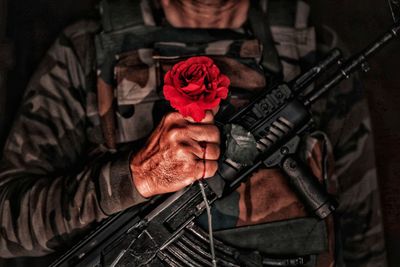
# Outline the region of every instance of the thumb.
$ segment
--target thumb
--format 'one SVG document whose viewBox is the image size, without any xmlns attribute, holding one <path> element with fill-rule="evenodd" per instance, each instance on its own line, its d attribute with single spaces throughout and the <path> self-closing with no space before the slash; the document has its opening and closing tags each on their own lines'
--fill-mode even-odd
<svg viewBox="0 0 400 267">
<path fill-rule="evenodd" d="M 219 105 L 217 105 L 217 106 L 210 110 L 208 110 L 207 109 L 205 118 L 199 123 L 206 124 L 213 124 L 214 122 L 214 118 L 217 113 L 218 113 L 219 109 Z"/>
<path fill-rule="evenodd" d="M 196 121 L 191 117 L 190 116 L 186 117 L 184 117 L 184 119 L 191 123 L 204 124 L 213 124 L 214 122 L 214 117 L 217 112 L 218 112 L 219 108 L 219 106 L 217 106 L 210 110 L 206 110 L 205 112 L 205 116 L 200 122 Z"/>
<path fill-rule="evenodd" d="M 202 119 L 203 120 L 198 123 L 202 124 L 213 124 L 214 122 L 214 115 L 212 111 L 211 110 L 207 110 L 206 112 L 206 116 Z"/>
</svg>

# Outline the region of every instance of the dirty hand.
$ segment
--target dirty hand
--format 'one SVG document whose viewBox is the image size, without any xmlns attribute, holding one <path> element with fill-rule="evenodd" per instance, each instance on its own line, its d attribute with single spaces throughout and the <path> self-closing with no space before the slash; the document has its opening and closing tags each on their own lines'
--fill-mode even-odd
<svg viewBox="0 0 400 267">
<path fill-rule="evenodd" d="M 135 185 L 140 194 L 145 197 L 150 197 L 159 194 L 177 191 L 199 179 L 212 177 L 218 169 L 218 160 L 220 153 L 220 134 L 218 129 L 213 123 L 213 112 L 207 111 L 206 116 L 200 123 L 196 123 L 176 112 L 166 115 L 152 134 L 149 139 L 147 145 L 134 156 L 131 158 L 130 167 Z"/>
</svg>

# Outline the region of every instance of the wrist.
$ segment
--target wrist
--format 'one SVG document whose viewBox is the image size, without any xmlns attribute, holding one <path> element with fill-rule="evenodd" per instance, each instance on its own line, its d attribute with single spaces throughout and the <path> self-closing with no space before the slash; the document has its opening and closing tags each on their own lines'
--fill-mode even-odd
<svg viewBox="0 0 400 267">
<path fill-rule="evenodd" d="M 137 163 L 136 165 L 134 159 L 132 159 L 130 163 L 131 178 L 136 189 L 139 193 L 141 195 L 145 198 L 148 198 L 154 195 L 152 192 L 151 187 L 148 182 L 143 175 L 143 171 L 142 173 L 141 168 Z"/>
</svg>

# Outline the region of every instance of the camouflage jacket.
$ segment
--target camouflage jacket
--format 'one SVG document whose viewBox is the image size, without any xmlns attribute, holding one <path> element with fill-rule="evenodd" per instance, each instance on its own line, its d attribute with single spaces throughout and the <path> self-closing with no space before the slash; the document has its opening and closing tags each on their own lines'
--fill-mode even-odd
<svg viewBox="0 0 400 267">
<path fill-rule="evenodd" d="M 45 255 L 69 246 L 74 238 L 85 232 L 98 222 L 114 213 L 147 200 L 136 191 L 130 176 L 128 162 L 130 156 L 154 126 L 151 118 L 143 117 L 134 137 L 127 123 L 125 128 L 122 119 L 119 124 L 120 130 L 117 139 L 117 152 L 112 153 L 106 148 L 97 104 L 96 63 L 95 49 L 93 40 L 100 28 L 98 22 L 82 21 L 67 28 L 50 49 L 28 86 L 21 109 L 8 138 L 0 164 L 0 257 L 38 256 Z M 366 104 L 360 84 L 356 78 L 343 83 L 313 107 L 318 127 L 329 137 L 335 161 L 335 172 L 331 181 L 337 182 L 339 207 L 336 217 L 340 227 L 340 241 L 343 253 L 338 256 L 338 266 L 385 266 L 385 251 L 370 123 Z M 290 80 L 302 71 L 301 64 L 310 60 L 310 55 L 315 54 L 316 42 L 314 28 L 307 27 L 308 6 L 303 2 L 298 0 L 295 12 L 297 16 L 293 26 L 283 25 L 272 25 L 271 29 L 282 64 L 285 79 Z M 256 223 L 245 208 L 239 207 L 239 211 L 232 212 L 235 226 Z M 309 138 L 304 154 L 307 159 L 318 158 L 320 162 L 324 156 L 316 156 L 321 150 L 315 149 L 315 139 Z M 119 119 L 132 111 L 123 104 L 124 98 L 119 98 Z M 135 105 L 135 114 L 141 114 L 141 108 L 148 110 L 151 102 Z M 133 101 L 140 104 L 144 98 L 134 95 Z M 246 186 L 237 191 L 245 199 Z M 318 162 L 313 172 L 322 168 Z M 285 207 L 289 208 L 297 203 L 289 203 Z M 282 217 L 270 215 L 277 221 Z"/>
</svg>

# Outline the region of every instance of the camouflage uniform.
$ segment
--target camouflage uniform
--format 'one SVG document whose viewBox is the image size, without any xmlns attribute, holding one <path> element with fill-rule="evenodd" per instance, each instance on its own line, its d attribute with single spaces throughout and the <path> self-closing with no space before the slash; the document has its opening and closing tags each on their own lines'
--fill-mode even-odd
<svg viewBox="0 0 400 267">
<path fill-rule="evenodd" d="M 99 95 L 108 94 L 107 84 L 96 83 L 96 61 L 94 37 L 100 30 L 99 23 L 90 21 L 82 21 L 67 28 L 51 48 L 28 86 L 21 109 L 8 138 L 0 165 L 0 257 L 41 256 L 69 246 L 71 242 L 98 222 L 112 214 L 145 201 L 136 190 L 130 178 L 128 161 L 132 151 L 136 150 L 143 144 L 143 140 L 152 130 L 163 113 L 162 106 L 157 105 L 161 98 L 157 89 L 157 73 L 149 49 L 137 49 L 135 53 L 121 54 L 114 70 L 118 85 L 113 93 L 115 100 Z M 325 178 L 324 161 L 329 161 L 329 149 L 333 152 L 335 163 L 335 172 L 325 177 L 327 183 L 335 183 L 340 205 L 336 216 L 341 228 L 338 237 L 337 262 L 339 266 L 385 266 L 385 252 L 369 117 L 361 86 L 356 78 L 345 82 L 313 107 L 319 129 L 329 137 L 330 143 L 325 141 L 324 134 L 316 134 L 306 140 L 303 154 L 317 177 Z M 260 170 L 250 181 L 240 187 L 228 200 L 231 205 L 223 205 L 223 200 L 215 212 L 225 216 L 217 228 L 246 225 L 304 216 L 300 203 L 286 187 L 284 180 L 279 173 L 271 176 L 266 187 L 264 170 Z M 291 80 L 315 60 L 316 40 L 314 28 L 307 26 L 308 6 L 304 1 L 297 1 L 290 11 L 296 14 L 292 23 L 282 21 L 270 26 L 283 68 L 285 80 Z M 233 71 L 242 66 L 225 59 L 220 65 L 238 87 L 256 91 L 265 85 L 265 81 L 248 69 Z M 205 47 L 209 54 L 217 55 L 230 53 L 233 41 L 212 43 Z M 260 50 L 256 42 L 238 43 L 240 57 L 247 53 L 254 59 Z M 155 23 L 148 8 L 147 1 L 141 1 L 141 8 L 145 24 L 151 25 Z M 287 201 L 265 211 L 259 203 L 272 205 L 278 197 Z M 264 11 L 281 1 L 261 1 Z M 109 113 L 112 102 L 116 100 L 116 110 Z M 267 191 L 258 192 L 253 188 L 271 188 Z M 282 187 L 274 191 L 274 185 L 280 183 Z M 104 123 L 111 119 L 114 123 Z"/>
</svg>

